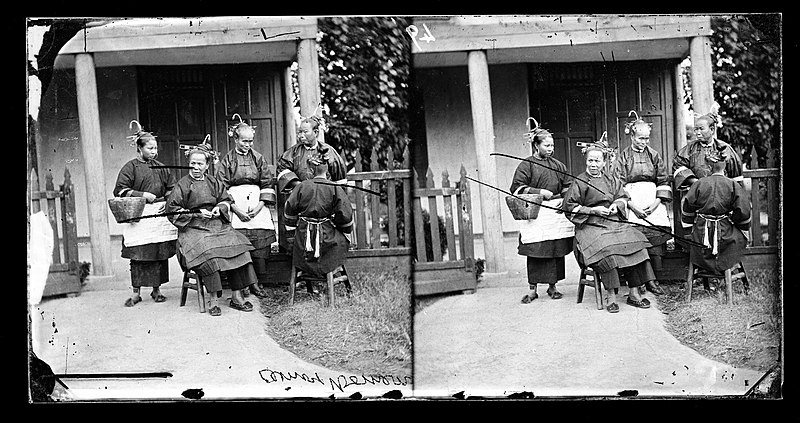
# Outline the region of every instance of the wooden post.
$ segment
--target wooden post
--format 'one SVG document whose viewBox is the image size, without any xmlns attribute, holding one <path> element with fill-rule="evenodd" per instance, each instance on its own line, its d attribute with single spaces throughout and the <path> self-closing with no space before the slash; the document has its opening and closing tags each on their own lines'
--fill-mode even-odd
<svg viewBox="0 0 800 423">
<path fill-rule="evenodd" d="M 471 197 L 471 191 L 469 185 L 469 180 L 466 179 L 466 170 L 462 163 L 460 171 L 461 176 L 459 186 L 461 190 L 461 200 L 463 209 L 459 211 L 460 217 L 462 221 L 461 232 L 463 235 L 463 247 L 465 266 L 468 271 L 473 271 L 475 258 L 474 253 L 474 241 L 472 220 Z"/>
<path fill-rule="evenodd" d="M 387 229 L 389 241 L 389 247 L 393 248 L 398 246 L 397 233 L 397 213 L 396 190 L 395 186 L 396 179 L 386 179 L 387 189 Z M 387 150 L 387 170 L 391 172 L 394 170 L 394 154 L 393 147 L 389 146 Z"/>
<path fill-rule="evenodd" d="M 427 258 L 425 245 L 424 228 L 424 223 L 421 205 L 421 197 L 417 197 L 415 196 L 413 200 L 414 214 L 414 233 L 416 249 L 417 262 L 422 263 L 427 262 Z M 412 179 L 414 192 L 419 186 L 419 179 L 416 170 L 414 168 Z"/>
<path fill-rule="evenodd" d="M 763 245 L 761 237 L 760 212 L 760 184 L 761 178 L 755 177 L 751 179 L 751 229 L 750 231 L 751 237 L 750 245 L 755 246 Z M 755 146 L 753 146 L 751 152 L 751 161 L 750 165 L 751 169 L 758 169 L 758 156 Z"/>
<path fill-rule="evenodd" d="M 47 215 L 53 230 L 54 238 L 53 237 L 54 242 L 52 254 L 52 264 L 61 263 L 60 242 L 63 238 L 60 234 L 57 221 L 58 221 L 56 203 L 57 193 L 54 186 L 52 173 L 49 170 L 46 174 L 45 185 L 45 189 L 47 192 L 47 198 L 46 202 L 47 206 Z"/>
<path fill-rule="evenodd" d="M 437 202 L 437 196 L 430 196 L 428 199 L 430 222 L 430 226 L 432 243 L 433 261 L 442 261 L 441 242 L 439 231 L 439 220 Z M 431 189 L 435 188 L 433 173 L 429 167 L 426 173 L 426 187 Z"/>
<path fill-rule="evenodd" d="M 443 195 L 445 225 L 446 231 L 447 247 L 449 260 L 455 261 L 457 258 L 456 251 L 457 253 L 454 230 L 454 224 L 452 206 L 452 196 L 447 194 Z M 449 180 L 449 174 L 446 169 L 442 173 L 442 182 L 441 184 L 442 188 L 450 188 L 451 184 Z"/>
<path fill-rule="evenodd" d="M 285 90 L 284 104 L 285 126 L 285 148 L 287 149 L 297 143 L 296 125 L 294 121 L 294 96 L 292 88 L 292 75 L 291 66 L 287 66 L 284 70 L 283 79 Z"/>
<path fill-rule="evenodd" d="M 302 116 L 306 117 L 311 115 L 317 106 L 321 105 L 321 97 L 317 45 L 315 39 L 303 39 L 299 41 L 297 48 L 298 75 L 300 112 Z M 318 140 L 324 140 L 323 132 L 319 131 Z"/>
<path fill-rule="evenodd" d="M 369 195 L 370 201 L 371 229 L 371 244 L 373 249 L 381 248 L 380 239 L 380 202 L 381 198 L 377 195 Z M 374 172 L 379 170 L 378 165 L 378 151 L 374 145 L 371 152 L 370 167 L 370 171 Z M 378 179 L 374 179 L 370 181 L 370 189 L 376 192 L 380 192 L 380 185 L 381 181 Z"/>
<path fill-rule="evenodd" d="M 366 208 L 364 199 L 365 195 L 363 191 L 359 189 L 355 189 L 356 209 L 355 228 L 356 232 L 355 237 L 357 248 L 368 248 L 366 233 L 367 230 L 366 225 L 365 212 Z M 356 172 L 362 172 L 362 158 L 358 149 L 356 149 L 354 168 Z M 363 181 L 359 180 L 355 180 L 355 185 L 360 188 L 363 188 Z"/>
<path fill-rule="evenodd" d="M 409 234 L 412 232 L 411 223 L 411 219 L 412 209 L 411 205 L 412 201 L 411 182 L 410 178 L 403 178 L 403 200 L 404 238 L 404 247 L 411 247 L 410 236 Z M 403 168 L 411 170 L 410 153 L 407 144 L 403 151 Z"/>
<path fill-rule="evenodd" d="M 691 79 L 693 103 L 693 108 L 694 112 L 702 114 L 709 113 L 712 104 L 714 100 L 713 89 L 712 56 L 710 42 L 708 36 L 695 36 L 690 41 L 691 73 Z"/>
<path fill-rule="evenodd" d="M 495 150 L 489 73 L 487 60 L 485 51 L 469 51 L 468 56 L 469 82 L 474 138 L 477 156 L 478 172 L 478 179 L 492 186 L 498 186 L 495 159 L 489 155 Z M 501 200 L 496 191 L 481 184 L 479 189 L 483 234 L 483 240 L 486 263 L 486 272 L 493 273 L 501 271 L 504 262 L 503 241 L 503 231 L 501 219 Z"/>
<path fill-rule="evenodd" d="M 682 74 L 682 69 L 680 63 L 674 65 L 673 80 L 675 101 L 675 125 L 676 129 L 675 134 L 675 142 L 674 147 L 676 152 L 687 144 L 686 133 L 686 122 L 684 110 L 684 98 L 685 92 L 683 87 Z M 669 156 L 666 160 L 672 160 Z"/>
<path fill-rule="evenodd" d="M 75 207 L 74 188 L 68 168 L 65 168 L 64 177 L 64 183 L 61 188 L 64 195 L 62 205 L 62 217 L 63 221 L 62 226 L 64 234 L 65 256 L 65 260 L 71 267 L 74 263 L 76 267 L 79 260 L 77 242 L 77 229 L 75 215 Z"/>
<path fill-rule="evenodd" d="M 778 201 L 776 196 L 777 194 L 777 179 L 774 177 L 765 178 L 767 183 L 768 219 L 768 245 L 778 245 L 777 240 Z M 776 168 L 775 150 L 771 149 L 767 151 L 767 161 L 766 163 L 768 168 Z"/>
<path fill-rule="evenodd" d="M 105 187 L 105 177 L 102 153 L 102 148 L 96 79 L 93 55 L 86 53 L 82 53 L 75 56 L 76 87 L 82 154 L 83 158 L 87 199 L 92 261 L 92 274 L 108 276 L 113 275 L 108 217 L 107 195 Z"/>
</svg>

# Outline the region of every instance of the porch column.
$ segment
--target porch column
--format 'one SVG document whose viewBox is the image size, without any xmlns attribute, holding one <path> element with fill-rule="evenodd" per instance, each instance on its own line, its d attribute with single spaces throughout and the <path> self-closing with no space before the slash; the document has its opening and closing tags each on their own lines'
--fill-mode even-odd
<svg viewBox="0 0 800 423">
<path fill-rule="evenodd" d="M 686 131 L 686 118 L 683 103 L 685 92 L 682 79 L 682 68 L 679 62 L 674 66 L 673 73 L 673 80 L 675 103 L 675 122 L 676 130 L 675 143 L 674 147 L 676 152 L 681 148 L 687 144 Z"/>
<path fill-rule="evenodd" d="M 495 150 L 489 74 L 487 60 L 485 51 L 468 51 L 468 60 L 469 84 L 475 146 L 477 155 L 478 173 L 478 179 L 493 186 L 498 186 L 495 159 L 489 155 Z M 483 237 L 486 260 L 486 272 L 495 273 L 502 271 L 504 258 L 503 237 L 501 218 L 501 199 L 497 191 L 484 185 L 479 185 L 480 208 L 482 217 Z"/>
<path fill-rule="evenodd" d="M 285 124 L 285 148 L 288 148 L 296 144 L 297 136 L 294 118 L 294 97 L 292 89 L 292 73 L 291 66 L 287 66 L 284 70 L 283 75 L 285 90 L 284 104 Z"/>
<path fill-rule="evenodd" d="M 710 42 L 708 36 L 695 36 L 690 41 L 691 77 L 693 104 L 693 111 L 700 114 L 705 114 L 709 112 L 714 99 L 713 84 L 712 61 Z"/>
<path fill-rule="evenodd" d="M 298 62 L 298 74 L 299 94 L 300 114 L 305 117 L 313 113 L 316 107 L 320 105 L 321 99 L 319 70 L 317 50 L 317 45 L 315 39 L 302 39 L 298 44 L 297 52 Z M 320 139 L 322 139 L 322 133 L 320 130 Z"/>
<path fill-rule="evenodd" d="M 90 53 L 82 53 L 75 56 L 76 89 L 82 154 L 83 158 L 87 199 L 92 261 L 91 269 L 93 274 L 99 276 L 109 276 L 113 275 L 108 217 L 107 194 L 105 187 L 104 172 L 96 79 L 93 57 Z"/>
</svg>

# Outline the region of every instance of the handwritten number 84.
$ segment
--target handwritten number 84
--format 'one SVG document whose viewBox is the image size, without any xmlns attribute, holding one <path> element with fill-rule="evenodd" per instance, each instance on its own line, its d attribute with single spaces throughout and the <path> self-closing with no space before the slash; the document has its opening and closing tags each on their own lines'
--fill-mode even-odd
<svg viewBox="0 0 800 423">
<path fill-rule="evenodd" d="M 419 32 L 418 28 L 414 25 L 411 25 L 406 28 L 407 33 L 409 34 L 412 39 L 418 50 L 421 50 L 421 48 L 417 41 L 417 36 Z M 425 23 L 422 24 L 425 34 L 418 39 L 424 41 L 428 43 L 435 40 L 435 39 L 427 27 Z"/>
</svg>

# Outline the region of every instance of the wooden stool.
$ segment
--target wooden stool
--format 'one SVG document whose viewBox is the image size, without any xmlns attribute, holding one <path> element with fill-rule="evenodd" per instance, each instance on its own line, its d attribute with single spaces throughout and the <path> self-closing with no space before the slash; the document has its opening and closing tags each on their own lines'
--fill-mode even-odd
<svg viewBox="0 0 800 423">
<path fill-rule="evenodd" d="M 335 289 L 335 282 L 344 281 L 348 293 L 351 292 L 351 288 L 345 267 L 342 265 L 342 270 L 343 276 L 334 279 L 334 274 L 338 269 L 335 270 L 326 274 L 326 279 L 328 291 L 329 304 L 332 308 L 334 305 Z M 297 277 L 297 270 L 294 266 L 290 266 L 289 295 L 288 305 L 293 306 L 296 287 Z M 310 285 L 310 280 L 306 279 L 307 289 L 309 293 L 313 292 Z"/>
<path fill-rule="evenodd" d="M 205 313 L 206 311 L 202 280 L 193 270 L 185 270 L 181 290 L 180 305 L 181 307 L 185 305 L 187 297 L 188 289 L 192 289 L 197 291 L 197 296 L 199 308 L 201 313 Z M 192 278 L 195 282 L 191 283 Z"/>
<path fill-rule="evenodd" d="M 598 310 L 602 310 L 605 308 L 601 282 L 599 276 L 590 268 L 581 268 L 580 278 L 577 299 L 577 303 L 582 303 L 585 287 L 586 286 L 592 286 L 595 290 L 596 302 Z M 591 279 L 587 279 L 587 277 L 591 277 Z"/>
<path fill-rule="evenodd" d="M 723 275 L 715 274 L 701 269 L 695 274 L 695 267 L 691 261 L 689 261 L 686 288 L 686 301 L 689 302 L 691 301 L 694 279 L 697 277 L 706 279 L 711 278 L 724 279 L 726 284 L 727 304 L 732 305 L 733 303 L 733 290 L 732 286 L 733 280 L 736 280 L 746 278 L 744 271 L 732 277 L 732 269 L 726 269 Z M 742 264 L 740 263 L 733 268 L 740 266 Z M 708 283 L 704 281 L 704 286 Z"/>
</svg>

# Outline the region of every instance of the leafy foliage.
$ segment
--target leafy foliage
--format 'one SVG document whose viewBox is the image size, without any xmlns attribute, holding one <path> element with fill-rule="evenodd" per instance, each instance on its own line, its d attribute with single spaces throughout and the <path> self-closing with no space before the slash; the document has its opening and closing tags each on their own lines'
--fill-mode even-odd
<svg viewBox="0 0 800 423">
<path fill-rule="evenodd" d="M 395 17 L 332 17 L 318 19 L 319 36 L 318 40 L 321 90 L 322 101 L 326 108 L 325 120 L 329 128 L 325 139 L 342 152 L 349 164 L 354 162 L 356 149 L 361 150 L 361 157 L 368 158 L 373 145 L 382 153 L 378 160 L 381 165 L 385 166 L 387 147 L 393 148 L 395 157 L 401 157 L 402 151 L 408 140 L 408 128 L 407 107 L 409 94 L 410 50 L 409 40 L 404 31 L 411 19 Z M 364 160 L 365 169 L 370 165 Z"/>
<path fill-rule="evenodd" d="M 723 127 L 718 130 L 718 137 L 727 141 L 744 153 L 744 161 L 749 163 L 751 149 L 755 146 L 761 167 L 765 167 L 767 150 L 778 150 L 780 146 L 781 122 L 781 78 L 780 17 L 776 15 L 733 15 L 712 17 L 712 44 L 714 91 L 714 98 L 720 105 L 720 114 L 723 119 Z M 690 74 L 688 70 L 684 73 L 688 103 L 691 97 L 690 84 Z"/>
</svg>

